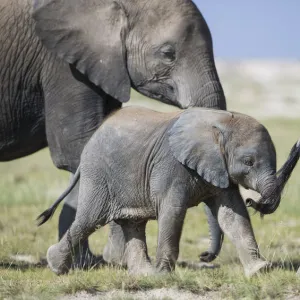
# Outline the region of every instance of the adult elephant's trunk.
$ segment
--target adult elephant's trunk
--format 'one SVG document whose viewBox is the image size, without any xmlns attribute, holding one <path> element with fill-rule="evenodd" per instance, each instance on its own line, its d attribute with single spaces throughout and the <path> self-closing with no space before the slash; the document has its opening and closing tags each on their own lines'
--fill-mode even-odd
<svg viewBox="0 0 300 300">
<path fill-rule="evenodd" d="M 210 262 L 214 260 L 218 255 L 221 249 L 224 237 L 224 234 L 221 229 L 218 223 L 217 217 L 213 214 L 211 208 L 205 204 L 205 212 L 207 216 L 208 220 L 210 237 L 210 248 L 206 251 L 200 254 L 200 260 L 204 262 Z"/>
<path fill-rule="evenodd" d="M 179 94 L 180 102 L 184 108 L 191 107 L 191 106 L 226 110 L 226 101 L 223 89 L 216 69 L 212 47 L 209 45 L 199 47 L 199 51 L 196 51 L 196 57 L 192 57 L 191 61 L 187 65 L 185 76 L 180 76 L 176 79 L 182 84 L 179 84 Z M 211 262 L 217 257 L 221 249 L 224 235 L 220 227 L 216 218 L 209 207 L 205 203 L 205 210 L 207 217 L 209 226 L 210 238 L 210 248 L 206 251 L 200 254 L 200 260 L 204 262 Z"/>
<path fill-rule="evenodd" d="M 226 102 L 224 93 L 216 68 L 212 50 L 208 48 L 198 50 L 197 56 L 190 62 L 183 80 L 181 76 L 176 79 L 180 82 L 179 87 L 179 95 L 181 106 L 185 108 L 193 106 L 198 107 L 212 108 L 226 110 Z"/>
<path fill-rule="evenodd" d="M 211 45 L 207 45 L 198 47 L 198 51 L 195 51 L 195 57 L 191 57 L 189 61 L 186 62 L 187 66 L 183 77 L 181 73 L 177 77 L 179 97 L 180 104 L 183 108 L 192 107 L 200 107 L 226 110 L 226 101 L 223 89 L 216 69 L 212 47 Z M 217 257 L 221 249 L 224 235 L 220 227 L 216 218 L 209 207 L 205 203 L 205 210 L 208 220 L 210 236 L 210 248 L 206 251 L 200 254 L 200 260 L 206 262 L 211 262 Z"/>
<path fill-rule="evenodd" d="M 300 153 L 300 138 L 297 143 L 292 147 L 290 154 L 287 160 L 282 167 L 277 173 L 277 178 L 274 174 L 273 178 L 269 177 L 266 181 L 261 183 L 259 190 L 262 197 L 256 202 L 251 199 L 246 199 L 246 205 L 251 206 L 258 211 L 263 214 L 270 214 L 274 212 L 278 207 L 280 203 L 281 199 L 281 195 L 287 182 L 299 159 Z"/>
</svg>

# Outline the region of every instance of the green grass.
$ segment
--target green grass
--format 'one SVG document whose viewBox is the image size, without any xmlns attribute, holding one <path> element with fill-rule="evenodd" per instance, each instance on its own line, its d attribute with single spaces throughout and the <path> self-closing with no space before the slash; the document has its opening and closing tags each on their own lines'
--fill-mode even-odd
<svg viewBox="0 0 300 300">
<path fill-rule="evenodd" d="M 59 213 L 58 211 L 50 222 L 39 228 L 35 224 L 35 217 L 49 206 L 68 185 L 68 174 L 55 168 L 52 164 L 48 150 L 46 149 L 38 153 L 20 160 L 0 164 L 0 196 L 0 298 L 13 299 L 52 299 L 64 294 L 73 294 L 79 291 L 87 291 L 91 293 L 116 289 L 131 291 L 165 287 L 172 287 L 202 295 L 211 292 L 218 292 L 219 297 L 231 299 L 278 299 L 293 295 L 300 298 L 300 278 L 296 277 L 294 268 L 300 264 L 300 166 L 298 165 L 288 185 L 281 205 L 276 213 L 261 220 L 258 214 L 253 215 L 253 210 L 250 211 L 256 236 L 263 255 L 268 259 L 279 264 L 278 268 L 267 274 L 262 274 L 249 280 L 245 278 L 235 250 L 226 238 L 220 257 L 216 261 L 221 267 L 213 270 L 195 270 L 178 267 L 174 275 L 140 278 L 130 277 L 125 270 L 109 268 L 104 268 L 87 271 L 73 271 L 67 276 L 57 277 L 47 268 L 38 264 L 17 262 L 11 255 L 31 255 L 37 262 L 44 258 L 47 248 L 57 240 L 57 222 Z M 181 241 L 180 260 L 197 261 L 199 254 L 208 247 L 208 228 L 202 205 L 198 207 L 190 209 L 187 216 Z M 269 130 L 277 149 L 279 167 L 287 156 L 292 145 L 299 137 L 300 120 L 269 119 L 261 121 Z M 91 247 L 96 254 L 101 254 L 108 237 L 108 228 L 104 227 L 91 237 Z M 147 234 L 150 256 L 154 258 L 157 235 L 157 224 L 153 221 L 148 223 Z M 148 102 L 149 106 L 156 107 L 156 103 Z M 163 110 L 170 110 L 165 105 Z"/>
</svg>

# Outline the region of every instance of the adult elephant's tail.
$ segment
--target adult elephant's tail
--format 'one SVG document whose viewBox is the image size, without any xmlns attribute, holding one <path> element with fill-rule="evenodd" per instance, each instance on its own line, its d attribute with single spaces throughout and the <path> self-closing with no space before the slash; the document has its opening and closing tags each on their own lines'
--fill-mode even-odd
<svg viewBox="0 0 300 300">
<path fill-rule="evenodd" d="M 38 221 L 37 225 L 40 226 L 49 220 L 53 215 L 56 209 L 62 200 L 70 193 L 77 183 L 80 177 L 80 166 L 79 166 L 76 171 L 72 181 L 67 189 L 63 193 L 55 202 L 49 209 L 45 210 L 42 214 L 37 217 L 37 221 Z"/>
</svg>

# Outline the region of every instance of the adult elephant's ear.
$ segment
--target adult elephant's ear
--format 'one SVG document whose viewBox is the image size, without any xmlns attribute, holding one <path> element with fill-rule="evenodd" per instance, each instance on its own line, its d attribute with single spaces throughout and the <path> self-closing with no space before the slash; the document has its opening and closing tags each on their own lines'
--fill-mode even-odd
<svg viewBox="0 0 300 300">
<path fill-rule="evenodd" d="M 74 65 L 81 73 L 87 76 L 90 81 L 110 95 L 122 102 L 128 101 L 130 97 L 130 80 L 126 63 L 125 38 L 127 27 L 127 18 L 123 9 L 117 2 L 105 0 L 34 0 L 33 9 L 33 17 L 36 22 L 35 26 L 37 35 L 41 40 L 45 47 L 69 63 Z"/>
<path fill-rule="evenodd" d="M 225 161 L 224 152 L 224 136 L 220 129 L 223 125 L 219 122 L 223 117 L 228 118 L 228 113 L 209 110 L 205 110 L 197 108 L 191 108 L 182 113 L 179 118 L 172 127 L 169 132 L 169 143 L 174 157 L 181 163 L 194 170 L 206 181 L 217 187 L 226 188 L 229 186 L 229 177 Z"/>
</svg>

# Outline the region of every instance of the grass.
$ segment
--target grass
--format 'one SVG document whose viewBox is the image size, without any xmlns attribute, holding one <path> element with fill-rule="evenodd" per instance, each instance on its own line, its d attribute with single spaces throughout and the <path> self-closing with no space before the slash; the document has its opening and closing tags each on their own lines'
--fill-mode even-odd
<svg viewBox="0 0 300 300">
<path fill-rule="evenodd" d="M 44 258 L 47 248 L 57 240 L 58 211 L 49 223 L 39 228 L 35 226 L 35 217 L 50 205 L 68 185 L 68 174 L 55 168 L 52 164 L 48 149 L 19 160 L 0 164 L 1 179 L 0 184 L 1 197 L 0 222 L 0 299 L 51 299 L 85 290 L 92 294 L 97 291 L 109 291 L 115 289 L 128 291 L 147 290 L 154 288 L 171 287 L 192 292 L 201 295 L 216 292 L 221 299 L 283 299 L 290 296 L 300 297 L 300 278 L 294 273 L 300 264 L 300 166 L 298 165 L 288 185 L 281 205 L 276 213 L 261 220 L 258 214 L 253 215 L 253 210 L 250 211 L 255 233 L 263 255 L 279 267 L 266 274 L 262 274 L 249 280 L 245 278 L 235 250 L 226 238 L 220 257 L 215 261 L 221 268 L 195 271 L 191 269 L 178 267 L 173 275 L 139 278 L 129 276 L 125 270 L 107 267 L 86 271 L 73 271 L 68 276 L 56 277 L 48 268 L 35 263 Z M 189 210 L 181 239 L 180 260 L 197 261 L 199 254 L 208 247 L 208 229 L 202 205 Z M 269 130 L 277 149 L 279 166 L 285 160 L 292 145 L 299 137 L 300 120 L 282 119 L 270 119 L 261 121 Z M 104 227 L 91 237 L 91 245 L 93 252 L 100 255 L 108 237 L 108 228 Z M 148 223 L 147 234 L 150 256 L 154 258 L 157 235 L 157 224 L 153 221 Z M 28 255 L 35 260 L 31 263 L 19 262 L 14 259 L 13 255 Z M 157 106 L 155 102 L 148 102 L 147 106 Z M 168 106 L 163 106 L 162 110 L 170 110 Z M 123 299 L 134 299 L 129 296 Z"/>
</svg>

